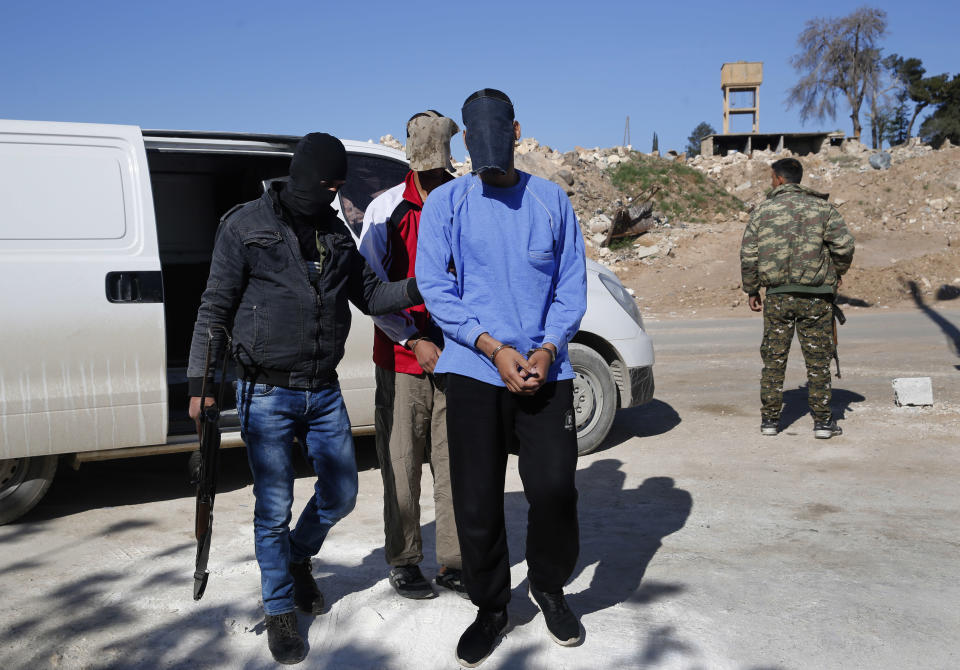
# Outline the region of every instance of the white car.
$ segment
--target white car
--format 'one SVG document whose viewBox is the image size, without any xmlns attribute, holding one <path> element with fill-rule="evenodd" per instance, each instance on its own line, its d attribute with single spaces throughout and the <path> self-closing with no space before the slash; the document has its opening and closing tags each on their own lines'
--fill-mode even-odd
<svg viewBox="0 0 960 670">
<path fill-rule="evenodd" d="M 260 196 L 265 182 L 285 176 L 298 136 L 150 131 L 128 126 L 0 120 L 0 311 L 5 321 L 0 333 L 0 524 L 14 520 L 32 508 L 46 492 L 62 458 L 72 463 L 196 449 L 197 440 L 187 412 L 186 360 L 199 300 L 207 278 L 215 232 L 220 216 L 234 205 Z M 653 395 L 653 350 L 635 302 L 612 272 L 588 262 L 588 309 L 570 349 L 574 368 L 578 438 L 581 454 L 597 449 L 611 427 L 616 409 L 648 402 Z M 402 181 L 408 166 L 402 152 L 371 143 L 346 141 L 350 176 L 336 204 L 355 236 L 359 234 L 364 210 L 377 194 Z M 374 432 L 373 324 L 369 318 L 356 311 L 338 375 L 355 433 Z M 224 446 L 242 446 L 234 418 L 226 411 L 222 424 Z"/>
</svg>

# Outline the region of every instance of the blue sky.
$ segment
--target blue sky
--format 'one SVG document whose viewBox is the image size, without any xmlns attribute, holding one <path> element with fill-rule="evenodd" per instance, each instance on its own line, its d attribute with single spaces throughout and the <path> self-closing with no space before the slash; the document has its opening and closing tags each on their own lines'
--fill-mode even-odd
<svg viewBox="0 0 960 670">
<path fill-rule="evenodd" d="M 149 128 L 295 133 L 324 130 L 345 138 L 366 140 L 390 133 L 401 138 L 407 117 L 431 107 L 459 120 L 459 108 L 467 94 L 482 87 L 500 88 L 512 97 L 524 134 L 560 150 L 621 144 L 628 114 L 634 147 L 649 151 L 653 131 L 658 133 L 661 150 L 683 147 L 692 128 L 703 120 L 721 129 L 722 102 L 719 79 L 723 61 L 764 60 L 764 82 L 760 90 L 760 131 L 852 130 L 847 110 L 833 120 L 801 124 L 797 110 L 784 107 L 785 92 L 798 79 L 788 62 L 806 19 L 843 16 L 864 3 L 836 1 L 780 2 L 515 2 L 451 3 L 397 2 L 181 2 L 96 1 L 35 2 L 5 3 L 0 24 L 0 118 L 123 123 Z M 919 1 L 873 3 L 889 13 L 885 52 L 921 58 L 929 73 L 960 72 L 960 1 Z M 463 144 L 456 140 L 453 154 L 463 157 Z"/>
</svg>

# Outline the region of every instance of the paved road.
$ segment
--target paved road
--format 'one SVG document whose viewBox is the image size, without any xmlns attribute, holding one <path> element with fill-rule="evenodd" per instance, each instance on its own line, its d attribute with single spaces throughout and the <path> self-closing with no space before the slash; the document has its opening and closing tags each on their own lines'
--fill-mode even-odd
<svg viewBox="0 0 960 670">
<path fill-rule="evenodd" d="M 525 505 L 513 460 L 507 477 L 507 509 L 514 563 L 513 629 L 483 668 L 548 668 L 954 668 L 960 666 L 960 530 L 956 519 L 960 468 L 960 310 L 852 311 L 841 333 L 842 379 L 835 381 L 835 408 L 846 435 L 829 441 L 813 440 L 798 349 L 788 369 L 784 432 L 774 438 L 758 435 L 759 318 L 649 322 L 657 353 L 657 395 L 652 404 L 622 412 L 602 450 L 581 460 L 580 471 L 582 553 L 568 592 L 588 631 L 583 646 L 566 650 L 547 640 L 540 615 L 525 594 L 522 554 Z M 62 473 L 45 501 L 22 522 L 0 528 L 0 582 L 6 605 L 0 615 L 0 663 L 5 668 L 272 668 L 265 642 L 251 532 L 252 497 L 242 451 L 231 450 L 224 459 L 224 493 L 219 494 L 209 590 L 199 604 L 190 599 L 193 554 L 191 490 L 183 483 L 183 456 L 86 464 L 81 471 Z M 303 668 L 452 668 L 455 640 L 474 615 L 468 603 L 446 592 L 430 602 L 396 599 L 384 578 L 379 473 L 373 466 L 371 440 L 359 442 L 361 494 L 356 511 L 332 531 L 315 570 L 330 606 L 324 615 L 299 620 L 312 648 Z M 931 376 L 937 403 L 931 408 L 895 408 L 889 380 L 902 376 Z M 296 480 L 298 501 L 309 496 L 310 478 Z M 433 518 L 427 486 L 423 518 Z M 425 524 L 426 542 L 432 548 L 433 524 Z"/>
</svg>

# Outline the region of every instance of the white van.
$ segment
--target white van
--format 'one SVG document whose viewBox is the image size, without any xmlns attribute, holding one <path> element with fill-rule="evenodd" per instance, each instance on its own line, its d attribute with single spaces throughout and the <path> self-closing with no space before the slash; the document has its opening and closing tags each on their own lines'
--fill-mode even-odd
<svg viewBox="0 0 960 670">
<path fill-rule="evenodd" d="M 146 131 L 130 126 L 0 120 L 0 443 L 0 524 L 12 521 L 31 509 L 48 489 L 61 458 L 77 468 L 81 462 L 196 449 L 197 441 L 187 410 L 186 365 L 193 324 L 206 280 L 218 218 L 235 204 L 258 198 L 267 180 L 285 177 L 298 136 Z M 613 273 L 592 262 L 588 264 L 588 309 L 570 353 L 576 373 L 575 396 L 581 454 L 597 449 L 611 427 L 616 409 L 644 403 L 653 397 L 653 350 L 635 303 Z M 377 144 L 344 141 L 349 157 L 349 178 L 336 204 L 355 235 L 359 234 L 364 210 L 375 195 L 402 181 L 407 168 L 403 153 Z M 373 328 L 370 319 L 357 311 L 338 373 L 355 433 L 372 433 L 374 422 Z M 225 412 L 223 446 L 242 446 L 234 414 Z"/>
</svg>

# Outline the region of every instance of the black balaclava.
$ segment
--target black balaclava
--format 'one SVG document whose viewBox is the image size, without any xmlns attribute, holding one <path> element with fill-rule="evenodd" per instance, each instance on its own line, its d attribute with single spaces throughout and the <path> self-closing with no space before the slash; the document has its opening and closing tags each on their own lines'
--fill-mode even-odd
<svg viewBox="0 0 960 670">
<path fill-rule="evenodd" d="M 514 108 L 506 95 L 494 89 L 482 89 L 468 97 L 461 110 L 463 123 L 466 128 L 466 145 L 471 158 L 473 171 L 479 174 L 489 170 L 502 173 L 506 173 L 511 165 L 515 138 L 513 125 L 514 119 Z"/>
<path fill-rule="evenodd" d="M 296 147 L 290 166 L 290 178 L 280 195 L 283 204 L 294 216 L 313 218 L 325 213 L 329 208 L 336 196 L 336 192 L 328 189 L 330 181 L 345 180 L 347 172 L 347 161 L 345 149 L 340 140 L 326 133 L 310 133 L 302 138 Z"/>
</svg>

